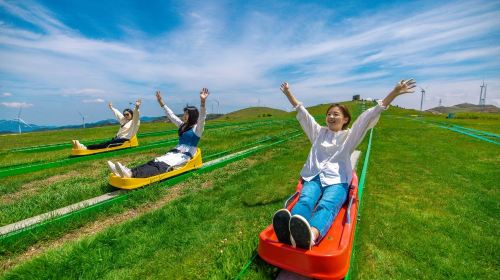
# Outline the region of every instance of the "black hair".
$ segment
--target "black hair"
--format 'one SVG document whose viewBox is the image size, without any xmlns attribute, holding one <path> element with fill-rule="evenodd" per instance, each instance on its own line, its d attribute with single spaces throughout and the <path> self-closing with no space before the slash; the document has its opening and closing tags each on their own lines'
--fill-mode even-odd
<svg viewBox="0 0 500 280">
<path fill-rule="evenodd" d="M 183 110 L 183 111 L 188 113 L 188 120 L 179 127 L 178 134 L 180 136 L 185 132 L 192 128 L 197 122 L 199 117 L 199 113 L 198 109 L 194 106 L 186 106 Z"/>
<path fill-rule="evenodd" d="M 127 108 L 128 109 L 124 109 L 122 113 L 123 115 L 127 112 L 130 113 L 130 114 L 133 118 L 133 111 L 131 109 Z M 126 121 L 122 124 L 121 125 L 122 128 L 128 121 L 128 120 Z"/>
<path fill-rule="evenodd" d="M 131 113 L 130 114 L 132 117 L 133 115 L 133 111 L 130 109 L 128 108 L 123 110 L 123 114 L 125 114 L 125 112 Z"/>
</svg>

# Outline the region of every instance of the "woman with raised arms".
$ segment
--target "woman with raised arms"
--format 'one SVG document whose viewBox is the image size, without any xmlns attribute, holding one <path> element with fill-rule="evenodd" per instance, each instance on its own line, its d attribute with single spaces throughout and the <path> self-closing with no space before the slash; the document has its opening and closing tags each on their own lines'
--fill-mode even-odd
<svg viewBox="0 0 500 280">
<path fill-rule="evenodd" d="M 182 166 L 194 156 L 199 142 L 203 133 L 206 115 L 205 103 L 209 93 L 208 88 L 203 88 L 200 92 L 200 112 L 195 106 L 188 106 L 184 108 L 184 114 L 180 120 L 165 103 L 159 91 L 156 92 L 157 101 L 164 110 L 168 119 L 178 127 L 179 141 L 175 148 L 170 150 L 164 155 L 158 157 L 142 165 L 133 168 L 129 168 L 119 162 L 114 163 L 110 161 L 107 162 L 110 169 L 115 175 L 125 178 L 145 178 L 161 174 L 169 171 L 178 166 Z"/>
<path fill-rule="evenodd" d="M 375 126 L 382 111 L 386 109 L 395 98 L 400 95 L 413 92 L 416 82 L 412 79 L 407 80 L 401 80 L 387 96 L 375 106 L 362 113 L 349 130 L 348 126 L 351 120 L 351 116 L 346 106 L 338 104 L 332 104 L 326 111 L 326 127 L 320 126 L 301 103 L 295 98 L 286 82 L 281 85 L 281 89 L 292 105 L 297 111 L 297 119 L 312 144 L 311 150 L 300 174 L 303 180 L 303 187 L 297 203 L 290 211 L 283 209 L 277 211 L 273 217 L 273 227 L 279 241 L 304 249 L 310 249 L 313 245 L 318 244 L 328 231 L 337 214 L 347 198 L 349 185 L 352 178 L 352 171 L 350 157 L 355 148 L 361 143 L 367 131 Z"/>
</svg>

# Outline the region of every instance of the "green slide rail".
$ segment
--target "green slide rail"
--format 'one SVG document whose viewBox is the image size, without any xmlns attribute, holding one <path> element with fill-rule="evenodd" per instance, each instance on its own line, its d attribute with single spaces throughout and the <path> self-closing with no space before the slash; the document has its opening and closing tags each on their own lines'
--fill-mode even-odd
<svg viewBox="0 0 500 280">
<path fill-rule="evenodd" d="M 270 148 L 300 136 L 303 133 L 296 130 L 272 137 L 265 137 L 265 138 L 252 143 L 241 146 L 239 149 L 251 146 L 255 146 L 255 148 L 251 148 L 233 156 L 209 165 L 204 165 L 200 168 L 160 182 L 158 184 L 164 187 L 170 187 L 183 181 L 196 174 L 202 174 L 224 166 L 236 161 L 246 158 L 256 153 Z M 45 220 L 39 223 L 0 236 L 0 242 L 14 242 L 18 239 L 35 231 L 41 230 L 52 224 L 65 222 L 78 217 L 89 214 L 109 206 L 123 202 L 141 193 L 146 188 L 141 188 L 132 191 L 128 191 L 123 194 L 90 206 L 50 219 Z M 224 153 L 229 154 L 232 149 L 221 153 L 207 156 L 206 158 L 211 158 Z M 263 143 L 272 140 L 277 140 L 271 143 L 263 144 Z"/>
<path fill-rule="evenodd" d="M 68 140 L 67 142 L 33 146 L 13 148 L 5 152 L 36 152 L 58 150 L 66 148 L 73 146 Z M 228 127 L 235 126 L 251 124 L 260 124 L 264 125 L 268 123 L 276 122 L 276 120 L 265 120 L 267 121 L 243 122 L 232 122 L 217 124 L 207 125 L 206 128 L 209 129 Z M 149 132 L 139 133 L 137 135 L 138 138 L 142 138 L 172 134 L 174 134 L 179 130 L 175 129 L 169 129 L 169 130 Z M 87 141 L 82 142 L 87 145 L 107 141 L 111 138 L 109 137 L 105 138 Z"/>
<path fill-rule="evenodd" d="M 368 170 L 368 166 L 371 149 L 373 133 L 373 129 L 371 129 L 370 132 L 367 150 L 365 156 L 358 186 L 358 217 L 360 217 L 362 202 L 363 189 L 364 189 L 366 178 Z M 351 276 L 352 269 L 352 265 L 356 256 L 355 247 L 356 239 L 358 230 L 358 226 L 356 226 L 353 243 L 353 247 L 351 255 L 350 264 L 348 272 L 344 280 L 350 280 Z"/>
<path fill-rule="evenodd" d="M 0 168 L 0 178 L 17 175 L 24 174 L 47 169 L 90 160 L 99 159 L 120 155 L 125 154 L 133 153 L 147 149 L 155 148 L 159 147 L 163 145 L 167 145 L 178 142 L 178 138 L 172 138 L 174 139 L 169 139 L 151 143 L 147 145 L 142 145 L 125 149 L 118 150 L 114 151 L 95 154 L 86 156 L 78 157 L 70 157 L 54 161 L 28 164 L 19 164 L 11 166 Z"/>
</svg>

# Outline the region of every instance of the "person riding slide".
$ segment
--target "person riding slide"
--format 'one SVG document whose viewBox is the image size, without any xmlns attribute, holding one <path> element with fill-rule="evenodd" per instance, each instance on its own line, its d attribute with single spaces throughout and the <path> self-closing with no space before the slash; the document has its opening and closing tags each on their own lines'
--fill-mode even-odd
<svg viewBox="0 0 500 280">
<path fill-rule="evenodd" d="M 301 103 L 297 101 L 286 82 L 281 85 L 281 89 L 292 105 L 297 111 L 297 118 L 306 135 L 312 144 L 307 160 L 300 174 L 303 181 L 303 187 L 297 202 L 290 212 L 286 209 L 280 209 L 273 215 L 273 227 L 279 241 L 299 248 L 310 249 L 313 245 L 318 244 L 328 231 L 343 204 L 347 199 L 349 184 L 352 179 L 352 171 L 350 157 L 355 148 L 360 144 L 368 130 L 376 125 L 381 114 L 397 96 L 407 93 L 411 93 L 416 85 L 414 79 L 401 80 L 387 96 L 375 106 L 362 113 L 349 130 L 348 125 L 351 120 L 351 116 L 346 106 L 338 104 L 332 104 L 326 111 L 326 127 L 320 126 Z"/>
<path fill-rule="evenodd" d="M 73 149 L 88 150 L 93 150 L 106 148 L 119 146 L 123 144 L 124 142 L 129 140 L 136 135 L 140 125 L 140 117 L 139 108 L 141 104 L 141 100 L 140 99 L 136 101 L 134 110 L 128 109 L 123 110 L 123 114 L 115 108 L 113 106 L 111 102 L 107 105 L 112 111 L 115 115 L 120 125 L 120 128 L 115 137 L 108 141 L 102 143 L 86 146 L 82 144 L 77 140 L 72 140 Z"/>
<path fill-rule="evenodd" d="M 195 106 L 188 106 L 184 108 L 184 114 L 181 121 L 165 103 L 159 91 L 156 92 L 157 101 L 165 111 L 167 118 L 178 127 L 179 141 L 175 148 L 170 150 L 164 155 L 158 157 L 142 165 L 133 168 L 129 168 L 119 162 L 114 163 L 110 161 L 107 162 L 109 168 L 115 175 L 125 178 L 145 178 L 161 174 L 169 171 L 176 167 L 183 165 L 193 157 L 197 151 L 197 147 L 203 133 L 206 115 L 205 103 L 209 93 L 208 88 L 203 88 L 200 92 L 200 113 Z"/>
</svg>

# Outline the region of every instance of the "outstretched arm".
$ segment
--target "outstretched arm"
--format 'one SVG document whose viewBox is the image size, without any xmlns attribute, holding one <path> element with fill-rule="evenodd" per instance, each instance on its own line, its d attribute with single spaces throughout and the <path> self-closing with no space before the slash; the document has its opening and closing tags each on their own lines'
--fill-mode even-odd
<svg viewBox="0 0 500 280">
<path fill-rule="evenodd" d="M 120 124 L 123 125 L 124 122 L 126 121 L 124 117 L 120 111 L 113 107 L 112 102 L 110 102 L 109 101 L 108 106 L 112 111 Z"/>
<path fill-rule="evenodd" d="M 306 109 L 295 97 L 292 93 L 287 82 L 284 82 L 280 88 L 292 105 L 298 112 L 297 118 L 301 126 L 308 137 L 311 143 L 313 143 L 317 137 L 321 128 L 321 127 L 316 121 L 309 113 Z"/>
<path fill-rule="evenodd" d="M 383 110 L 387 109 L 387 106 L 398 96 L 407 93 L 412 93 L 415 86 L 415 79 L 410 79 L 408 80 L 401 80 L 395 87 L 378 105 L 371 108 L 362 113 L 356 120 L 353 124 L 351 130 L 348 141 L 346 143 L 346 148 L 352 151 L 359 145 L 363 139 L 367 131 L 375 126 L 379 120 L 380 114 Z"/>
<path fill-rule="evenodd" d="M 206 100 L 209 95 L 209 90 L 206 88 L 202 88 L 202 90 L 200 92 L 200 108 L 205 108 L 205 106 Z"/>
<path fill-rule="evenodd" d="M 203 88 L 200 92 L 200 114 L 197 123 L 195 131 L 195 134 L 199 137 L 201 137 L 202 133 L 203 133 L 206 115 L 206 108 L 205 106 L 206 100 L 209 95 L 210 94 L 208 89 L 207 88 Z"/>
<path fill-rule="evenodd" d="M 281 86 L 280 88 L 281 90 L 285 95 L 286 96 L 293 107 L 296 108 L 299 103 L 291 91 L 287 82 L 284 82 Z"/>
<path fill-rule="evenodd" d="M 140 114 L 139 109 L 142 102 L 141 99 L 138 99 L 135 103 L 134 113 L 133 114 L 132 121 L 132 125 L 136 125 L 139 122 L 140 118 Z"/>
<path fill-rule="evenodd" d="M 161 107 L 164 107 L 165 105 L 165 103 L 163 99 L 159 90 L 157 91 L 156 92 L 156 97 L 158 102 Z"/>
<path fill-rule="evenodd" d="M 178 127 L 180 127 L 183 123 L 181 119 L 176 116 L 173 112 L 165 103 L 163 99 L 159 90 L 155 92 L 157 93 L 156 94 L 157 100 L 161 107 L 163 108 L 168 119 Z"/>
</svg>

